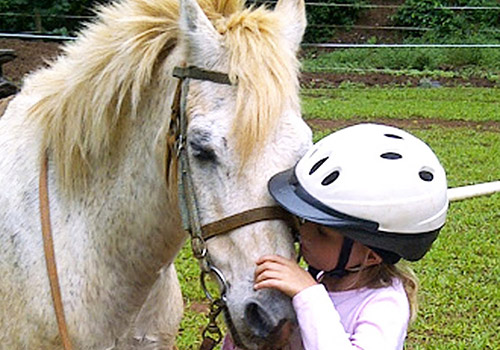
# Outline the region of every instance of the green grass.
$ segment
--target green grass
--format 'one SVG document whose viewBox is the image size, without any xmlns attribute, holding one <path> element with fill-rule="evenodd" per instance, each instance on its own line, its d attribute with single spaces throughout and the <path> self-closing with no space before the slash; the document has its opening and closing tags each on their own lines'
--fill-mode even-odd
<svg viewBox="0 0 500 350">
<path fill-rule="evenodd" d="M 448 222 L 432 249 L 422 261 L 414 264 L 414 268 L 421 281 L 420 303 L 421 307 L 417 321 L 408 331 L 407 349 L 495 349 L 500 342 L 498 331 L 500 316 L 499 306 L 500 298 L 500 269 L 498 254 L 500 247 L 498 239 L 500 216 L 500 194 L 486 198 L 480 198 L 454 203 L 450 207 Z"/>
<path fill-rule="evenodd" d="M 451 203 L 447 223 L 431 250 L 421 261 L 411 264 L 420 279 L 420 308 L 417 320 L 409 329 L 406 350 L 472 350 L 497 349 L 500 342 L 500 260 L 500 194 Z M 457 127 L 438 123 L 463 120 L 481 123 L 500 123 L 500 89 L 450 88 L 431 89 L 387 88 L 362 89 L 357 86 L 331 90 L 303 90 L 303 111 L 307 119 L 316 118 L 339 120 L 368 120 L 390 124 L 397 119 L 411 119 L 408 130 L 428 143 L 435 151 L 447 171 L 449 185 L 453 187 L 500 179 L 500 133 L 498 129 Z M 198 349 L 201 338 L 201 330 L 208 320 L 198 311 L 200 303 L 206 303 L 199 284 L 199 270 L 187 244 L 177 259 L 176 264 L 186 304 L 186 311 L 176 343 L 180 350 Z M 437 123 L 424 127 L 417 122 L 424 118 L 431 118 Z M 316 140 L 326 135 L 331 130 L 317 130 L 314 135 Z"/>
<path fill-rule="evenodd" d="M 362 119 L 379 118 L 395 118 L 399 119 L 420 118 L 436 118 L 444 120 L 460 120 L 473 121 L 500 120 L 500 89 L 463 87 L 459 88 L 436 88 L 430 89 L 378 87 L 374 88 L 352 87 L 348 86 L 343 88 L 331 89 L 309 89 L 303 91 L 302 96 L 303 114 L 306 119 L 314 118 L 327 119 L 348 119 L 355 117 Z"/>
</svg>

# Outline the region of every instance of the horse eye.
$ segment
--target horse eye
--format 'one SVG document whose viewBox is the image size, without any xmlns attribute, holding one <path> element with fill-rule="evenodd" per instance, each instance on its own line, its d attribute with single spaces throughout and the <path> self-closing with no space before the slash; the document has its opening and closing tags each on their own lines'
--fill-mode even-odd
<svg viewBox="0 0 500 350">
<path fill-rule="evenodd" d="M 192 155 L 196 158 L 203 161 L 215 161 L 217 157 L 216 156 L 215 151 L 206 144 L 202 144 L 197 142 L 196 143 L 196 140 L 189 142 L 191 150 Z"/>
</svg>

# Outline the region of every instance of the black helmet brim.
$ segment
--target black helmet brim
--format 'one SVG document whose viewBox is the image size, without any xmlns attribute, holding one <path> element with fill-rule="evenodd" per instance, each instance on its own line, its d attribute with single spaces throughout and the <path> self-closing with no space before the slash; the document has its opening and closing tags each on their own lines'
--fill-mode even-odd
<svg viewBox="0 0 500 350">
<path fill-rule="evenodd" d="M 347 215 L 327 207 L 307 193 L 303 187 L 299 183 L 295 175 L 295 169 L 292 168 L 274 175 L 268 182 L 268 189 L 272 197 L 284 208 L 291 213 L 301 218 L 318 224 L 336 228 L 343 228 L 360 229 L 372 232 L 377 231 L 378 227 L 377 223 Z"/>
<path fill-rule="evenodd" d="M 430 248 L 433 242 L 437 237 L 441 228 L 433 231 L 415 234 L 407 234 L 383 232 L 378 230 L 378 223 L 344 214 L 326 206 L 312 197 L 299 183 L 295 175 L 295 167 L 274 175 L 268 182 L 268 189 L 271 195 L 279 205 L 294 215 L 305 220 L 318 224 L 339 229 L 343 235 L 370 247 L 386 250 L 394 253 L 409 261 L 415 261 L 421 259 Z"/>
</svg>

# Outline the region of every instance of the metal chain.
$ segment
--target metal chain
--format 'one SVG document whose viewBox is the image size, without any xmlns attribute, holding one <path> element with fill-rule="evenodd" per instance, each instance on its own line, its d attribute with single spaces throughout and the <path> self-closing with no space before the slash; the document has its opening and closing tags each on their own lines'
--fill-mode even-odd
<svg viewBox="0 0 500 350">
<path fill-rule="evenodd" d="M 210 307 L 210 311 L 208 315 L 209 322 L 203 331 L 202 335 L 203 339 L 210 338 L 216 345 L 220 342 L 222 338 L 222 333 L 219 326 L 217 324 L 216 319 L 226 306 L 224 301 L 221 299 L 217 299 L 212 302 Z"/>
</svg>

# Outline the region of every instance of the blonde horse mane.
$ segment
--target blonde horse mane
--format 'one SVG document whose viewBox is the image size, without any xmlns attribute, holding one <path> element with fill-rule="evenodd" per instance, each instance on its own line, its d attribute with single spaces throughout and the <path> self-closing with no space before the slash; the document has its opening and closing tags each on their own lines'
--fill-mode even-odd
<svg viewBox="0 0 500 350">
<path fill-rule="evenodd" d="M 123 118 L 136 118 L 145 90 L 150 88 L 159 63 L 177 43 L 178 30 L 178 0 L 127 0 L 99 8 L 99 19 L 83 30 L 78 40 L 65 46 L 63 55 L 49 67 L 36 73 L 27 80 L 26 87 L 41 98 L 29 111 L 29 117 L 37 121 L 43 131 L 43 150 L 50 150 L 54 161 L 57 165 L 62 186 L 72 192 L 86 182 L 91 159 L 105 160 L 120 128 Z M 220 33 L 224 36 L 230 56 L 229 75 L 238 81 L 237 114 L 234 131 L 243 162 L 264 143 L 269 132 L 273 130 L 277 119 L 287 107 L 298 108 L 298 63 L 292 48 L 282 48 L 279 16 L 263 8 L 244 9 L 244 0 L 198 0 L 199 4 Z"/>
</svg>

